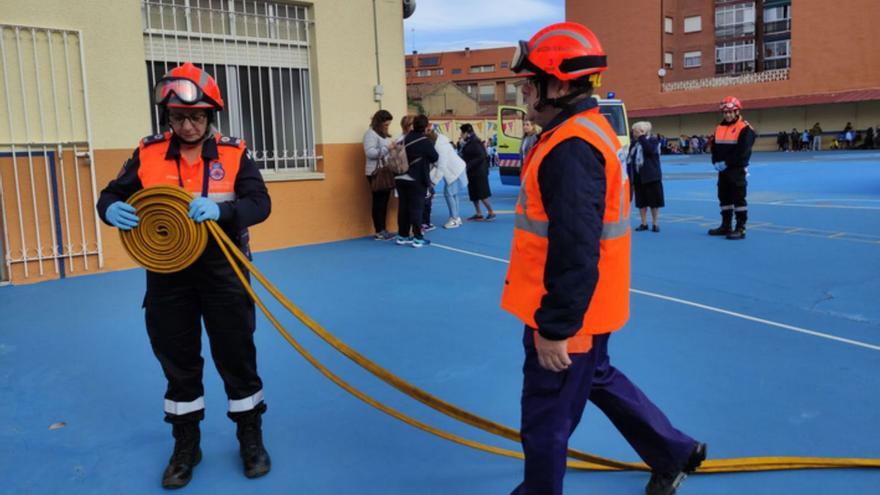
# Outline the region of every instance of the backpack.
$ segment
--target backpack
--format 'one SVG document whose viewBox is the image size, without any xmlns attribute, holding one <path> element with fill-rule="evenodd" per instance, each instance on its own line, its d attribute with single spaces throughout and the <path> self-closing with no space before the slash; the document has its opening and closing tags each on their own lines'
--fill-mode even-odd
<svg viewBox="0 0 880 495">
<path fill-rule="evenodd" d="M 396 147 L 390 151 L 388 155 L 383 158 L 384 166 L 396 175 L 402 175 L 407 173 L 409 169 L 409 164 L 405 148 L 412 144 L 426 139 L 426 137 L 421 137 L 405 145 Z M 420 157 L 413 162 L 420 160 Z"/>
</svg>

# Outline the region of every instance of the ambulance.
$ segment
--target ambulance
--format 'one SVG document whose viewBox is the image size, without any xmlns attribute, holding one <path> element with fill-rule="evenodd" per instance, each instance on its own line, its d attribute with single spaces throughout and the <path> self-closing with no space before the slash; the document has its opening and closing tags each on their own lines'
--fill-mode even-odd
<svg viewBox="0 0 880 495">
<path fill-rule="evenodd" d="M 520 146 L 523 134 L 522 123 L 525 116 L 525 107 L 517 106 L 499 106 L 496 119 L 497 139 L 496 149 L 501 181 L 505 185 L 520 186 L 520 174 L 523 158 L 520 154 Z M 622 145 L 620 156 L 623 162 L 630 145 L 629 128 L 625 106 L 622 100 L 614 98 L 614 94 L 608 94 L 609 98 L 604 99 L 593 96 L 598 101 L 600 113 L 605 116 L 616 133 Z"/>
</svg>

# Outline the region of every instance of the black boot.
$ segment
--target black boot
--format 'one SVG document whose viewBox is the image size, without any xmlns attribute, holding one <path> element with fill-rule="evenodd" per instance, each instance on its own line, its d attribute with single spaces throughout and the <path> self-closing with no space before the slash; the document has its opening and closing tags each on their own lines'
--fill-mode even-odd
<svg viewBox="0 0 880 495">
<path fill-rule="evenodd" d="M 732 231 L 730 225 L 722 223 L 719 227 L 711 229 L 707 232 L 711 236 L 725 236 L 729 235 Z"/>
<path fill-rule="evenodd" d="M 645 490 L 647 495 L 674 495 L 677 489 L 687 476 L 698 468 L 706 458 L 707 454 L 707 448 L 705 443 L 697 443 L 685 464 L 680 471 L 669 473 L 653 472 Z"/>
<path fill-rule="evenodd" d="M 740 240 L 745 239 L 746 235 L 746 230 L 744 226 L 737 226 L 735 229 L 726 235 L 726 239 L 731 240 Z"/>
<path fill-rule="evenodd" d="M 731 232 L 731 228 L 733 217 L 733 211 L 729 209 L 721 211 L 722 222 L 720 226 L 709 230 L 708 233 L 711 236 L 725 236 Z"/>
<path fill-rule="evenodd" d="M 236 419 L 237 427 L 237 437 L 240 443 L 240 453 L 243 463 L 244 469 L 244 473 L 247 478 L 258 478 L 268 473 L 271 468 L 271 459 L 263 444 L 261 425 L 261 411 L 254 411 L 253 414 L 244 415 Z"/>
<path fill-rule="evenodd" d="M 162 483 L 163 488 L 170 489 L 185 487 L 191 480 L 194 467 L 200 462 L 202 455 L 199 445 L 200 441 L 200 431 L 198 422 L 173 424 L 173 435 L 175 439 L 174 451 L 163 474 Z"/>
</svg>

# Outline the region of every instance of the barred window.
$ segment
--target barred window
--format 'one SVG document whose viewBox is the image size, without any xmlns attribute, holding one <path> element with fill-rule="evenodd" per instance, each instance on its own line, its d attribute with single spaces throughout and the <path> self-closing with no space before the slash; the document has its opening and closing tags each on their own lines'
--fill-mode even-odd
<svg viewBox="0 0 880 495">
<path fill-rule="evenodd" d="M 185 61 L 191 61 L 216 78 L 225 102 L 225 110 L 219 113 L 215 125 L 221 133 L 244 138 L 252 151 L 254 159 L 266 176 L 291 171 L 314 171 L 316 162 L 310 59 L 313 22 L 308 7 L 261 0 L 142 0 L 145 53 L 150 93 L 155 81 L 172 68 Z M 156 110 L 151 117 L 154 132 L 162 131 Z"/>
</svg>

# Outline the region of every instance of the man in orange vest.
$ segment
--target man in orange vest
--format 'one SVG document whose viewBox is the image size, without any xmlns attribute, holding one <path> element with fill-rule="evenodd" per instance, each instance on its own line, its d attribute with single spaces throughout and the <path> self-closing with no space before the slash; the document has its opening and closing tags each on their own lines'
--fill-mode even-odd
<svg viewBox="0 0 880 495">
<path fill-rule="evenodd" d="M 164 406 L 166 421 L 171 424 L 176 446 L 162 477 L 162 487 L 179 489 L 190 481 L 193 469 L 201 459 L 199 422 L 204 418 L 203 360 L 201 356 L 201 325 L 203 319 L 216 367 L 223 380 L 228 398 L 228 416 L 237 423 L 237 434 L 246 477 L 253 478 L 269 473 L 271 462 L 262 440 L 261 416 L 265 410 L 262 382 L 258 374 L 254 341 L 255 306 L 214 240 L 209 238 L 207 249 L 194 264 L 179 272 L 168 274 L 147 272 L 147 289 L 144 304 L 147 330 L 153 350 L 167 378 Z M 170 125 L 170 131 L 144 138 L 117 176 L 101 193 L 97 208 L 103 221 L 122 230 L 137 228 L 139 220 L 134 207 L 125 202 L 136 191 L 156 185 L 180 186 L 193 194 L 188 214 L 195 222 L 216 221 L 249 257 L 247 227 L 265 221 L 270 212 L 271 202 L 260 172 L 241 139 L 220 135 L 212 125 L 216 114 L 224 105 L 218 85 L 209 74 L 189 63 L 170 70 L 156 85 L 153 98 L 159 107 L 161 123 Z"/>
<path fill-rule="evenodd" d="M 630 187 L 620 158 L 621 146 L 612 127 L 600 113 L 591 91 L 600 84 L 600 73 L 607 69 L 605 54 L 595 34 L 580 24 L 567 22 L 550 25 L 534 35 L 529 42 L 521 41 L 510 68 L 529 77 L 522 89 L 529 118 L 544 129 L 527 156 L 521 175 L 522 185 L 516 206 L 513 245 L 501 305 L 525 323 L 521 434 L 525 458 L 524 480 L 512 493 L 516 495 L 558 495 L 562 493 L 568 440 L 581 418 L 587 399 L 595 403 L 611 420 L 653 472 L 646 489 L 648 495 L 672 495 L 682 480 L 706 458 L 706 446 L 674 428 L 664 414 L 621 372 L 609 364 L 608 336 L 626 323 L 629 311 L 630 248 Z"/>
<path fill-rule="evenodd" d="M 720 107 L 723 117 L 722 122 L 716 127 L 713 145 L 711 150 L 713 166 L 719 172 L 717 186 L 722 219 L 721 226 L 708 230 L 710 236 L 724 236 L 731 241 L 745 239 L 747 215 L 747 170 L 756 134 L 748 122 L 741 117 L 742 104 L 738 98 L 730 96 L 723 99 Z M 736 226 L 732 229 L 732 221 L 735 214 Z"/>
</svg>

